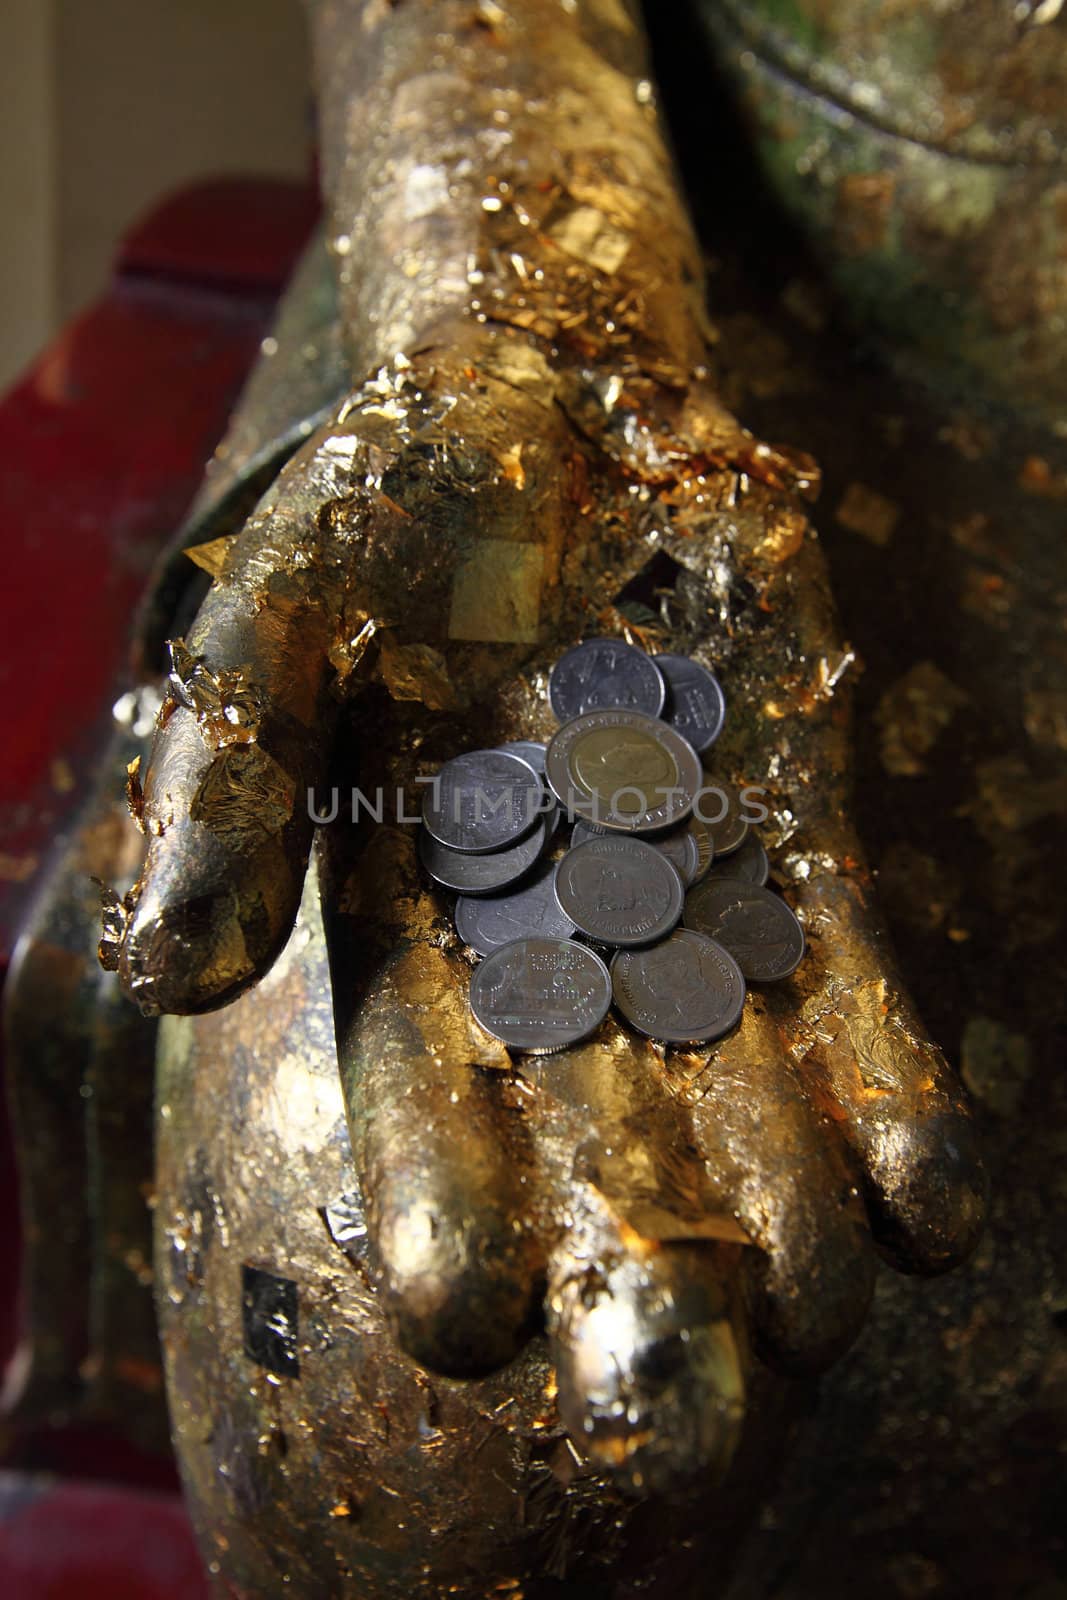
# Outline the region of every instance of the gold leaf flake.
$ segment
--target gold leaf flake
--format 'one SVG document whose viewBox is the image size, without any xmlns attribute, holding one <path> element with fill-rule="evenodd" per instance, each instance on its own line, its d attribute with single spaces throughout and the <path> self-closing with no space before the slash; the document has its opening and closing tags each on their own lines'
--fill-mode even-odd
<svg viewBox="0 0 1067 1600">
<path fill-rule="evenodd" d="M 201 732 L 219 749 L 232 744 L 254 742 L 258 736 L 264 707 L 263 695 L 252 683 L 246 670 L 241 668 L 210 670 L 203 657 L 193 655 L 181 638 L 168 641 L 171 664 L 167 687 L 181 704 L 195 712 Z"/>
<path fill-rule="evenodd" d="M 886 771 L 895 776 L 918 776 L 924 771 L 923 759 L 968 697 L 932 662 L 927 661 L 916 664 L 885 692 L 880 702 L 876 716 L 881 732 L 881 757 Z"/>
<path fill-rule="evenodd" d="M 233 850 L 253 850 L 262 844 L 264 836 L 278 834 L 294 814 L 295 782 L 273 757 L 258 745 L 236 745 L 222 750 L 208 769 L 190 805 L 190 817 L 220 837 Z"/>
<path fill-rule="evenodd" d="M 194 564 L 206 572 L 214 579 L 219 579 L 223 575 L 227 562 L 229 550 L 236 535 L 230 534 L 188 548 L 183 552 Z"/>
<path fill-rule="evenodd" d="M 135 904 L 135 890 L 120 898 L 111 887 L 95 876 L 93 880 L 101 895 L 102 931 L 98 946 L 98 959 L 104 970 L 111 972 L 118 970 L 120 953 L 127 926 Z"/>
<path fill-rule="evenodd" d="M 836 520 L 849 531 L 856 532 L 877 546 L 885 546 L 891 538 L 900 516 L 900 507 L 879 492 L 861 483 L 854 482 L 848 486 L 836 512 Z"/>
<path fill-rule="evenodd" d="M 961 1042 L 961 1071 L 965 1082 L 972 1093 L 998 1115 L 1010 1116 L 1017 1110 L 1032 1070 L 1029 1045 L 1025 1035 L 1012 1032 L 996 1019 L 974 1015 L 965 1025 Z"/>
<path fill-rule="evenodd" d="M 139 830 L 144 833 L 145 829 L 144 814 L 144 798 L 140 778 L 141 756 L 137 755 L 127 764 L 125 792 L 130 813 Z"/>
<path fill-rule="evenodd" d="M 380 625 L 376 618 L 367 618 L 354 634 L 339 641 L 332 646 L 329 652 L 329 660 L 337 675 L 338 687 L 343 688 L 351 674 L 361 664 L 371 643 L 379 630 Z"/>
<path fill-rule="evenodd" d="M 526 481 L 526 476 L 521 459 L 523 446 L 521 441 L 518 441 L 498 456 L 505 477 L 518 491 L 524 489 Z"/>
<path fill-rule="evenodd" d="M 545 549 L 539 544 L 500 540 L 482 540 L 457 569 L 453 585 L 449 630 L 451 639 L 485 642 L 531 643 L 537 640 Z"/>
<path fill-rule="evenodd" d="M 399 644 L 393 634 L 382 633 L 378 675 L 394 700 L 421 703 L 431 710 L 455 710 L 461 701 L 449 676 L 446 660 L 438 650 L 425 643 Z"/>
<path fill-rule="evenodd" d="M 608 274 L 616 274 L 630 248 L 631 235 L 613 226 L 603 214 L 594 207 L 582 205 L 571 210 L 550 229 L 550 236 L 561 249 L 576 259 Z"/>
</svg>

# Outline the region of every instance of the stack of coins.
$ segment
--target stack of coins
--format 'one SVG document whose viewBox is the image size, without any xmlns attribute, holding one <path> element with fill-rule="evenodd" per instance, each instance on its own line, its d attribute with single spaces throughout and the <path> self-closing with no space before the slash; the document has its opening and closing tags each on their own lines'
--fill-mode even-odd
<svg viewBox="0 0 1067 1600">
<path fill-rule="evenodd" d="M 459 935 L 482 959 L 471 978 L 471 1007 L 479 1024 L 513 1050 L 550 1053 L 585 1038 L 599 1027 L 611 1005 L 640 1033 L 669 1044 L 704 1043 L 723 1037 L 741 1020 L 747 983 L 789 977 L 804 954 L 803 929 L 783 899 L 767 887 L 769 859 L 746 819 L 744 797 L 733 785 L 707 777 L 702 760 L 722 731 L 727 707 L 717 678 L 699 663 L 675 654 L 650 655 L 618 639 L 593 639 L 564 654 L 550 675 L 548 698 L 562 725 L 547 747 L 529 740 L 457 755 L 427 784 L 419 843 L 420 860 L 435 882 L 458 893 L 454 916 Z M 562 854 L 555 847 L 564 824 L 572 830 Z"/>
</svg>

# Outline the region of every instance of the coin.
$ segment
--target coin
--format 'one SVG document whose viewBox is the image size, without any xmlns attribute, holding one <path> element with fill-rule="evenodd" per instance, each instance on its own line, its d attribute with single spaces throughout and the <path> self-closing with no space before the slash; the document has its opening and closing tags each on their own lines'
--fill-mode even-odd
<svg viewBox="0 0 1067 1600">
<path fill-rule="evenodd" d="M 651 658 L 642 651 L 616 638 L 602 638 L 585 641 L 567 652 L 553 667 L 549 681 L 549 698 L 553 711 L 562 724 L 593 709 L 628 708 L 658 718 L 667 698 L 664 678 Z"/>
<path fill-rule="evenodd" d="M 734 956 L 746 980 L 756 982 L 774 981 L 789 976 L 799 964 L 805 947 L 803 931 L 796 917 L 784 900 L 767 888 L 736 879 L 718 878 L 713 874 L 688 893 L 684 913 L 685 925 L 718 941 Z"/>
<path fill-rule="evenodd" d="M 715 861 L 715 878 L 738 878 L 761 887 L 767 883 L 770 869 L 768 857 L 763 845 L 750 833 L 744 843 L 736 850 L 721 861 Z"/>
<path fill-rule="evenodd" d="M 722 730 L 726 710 L 724 693 L 716 677 L 700 663 L 681 655 L 666 653 L 651 657 L 665 678 L 667 686 L 667 700 L 663 715 L 665 721 L 688 741 L 698 753 L 705 751 L 715 742 Z"/>
<path fill-rule="evenodd" d="M 677 929 L 665 940 L 647 949 L 617 951 L 610 968 L 615 1004 L 624 1017 L 642 1034 L 671 1043 L 704 1042 L 724 1036 L 741 1018 L 746 994 L 745 980 L 736 961 L 722 945 L 703 934 L 689 929 Z"/>
<path fill-rule="evenodd" d="M 701 874 L 701 853 L 700 844 L 691 820 L 661 836 L 647 836 L 646 841 L 663 854 L 674 864 L 687 887 L 696 881 Z M 592 824 L 579 820 L 574 826 L 570 845 L 575 846 L 595 838 L 604 837 L 604 830 L 596 828 Z M 707 859 L 710 866 L 711 854 L 709 841 L 707 851 Z"/>
<path fill-rule="evenodd" d="M 453 850 L 437 842 L 424 826 L 418 829 L 418 852 L 422 863 L 431 876 L 444 887 L 466 895 L 481 895 L 495 893 L 520 879 L 537 862 L 554 830 L 554 823 L 559 814 L 557 809 L 552 817 L 541 817 L 532 831 L 517 843 L 499 852 L 474 855 Z"/>
<path fill-rule="evenodd" d="M 696 880 L 700 859 L 698 846 L 695 838 L 687 826 L 680 829 L 672 830 L 668 835 L 648 841 L 676 867 L 685 887 L 692 885 Z"/>
<path fill-rule="evenodd" d="M 748 836 L 749 824 L 743 813 L 744 804 L 736 785 L 716 779 L 704 784 L 696 798 L 694 810 L 698 820 L 702 821 L 710 838 L 716 860 L 740 848 Z"/>
<path fill-rule="evenodd" d="M 475 854 L 499 850 L 518 840 L 533 827 L 545 796 L 544 785 L 530 763 L 511 753 L 494 750 L 481 750 L 464 753 L 445 763 L 424 793 L 422 817 L 425 827 L 437 842 L 449 848 Z"/>
<path fill-rule="evenodd" d="M 587 841 L 569 850 L 559 861 L 555 879 L 555 894 L 562 910 L 584 934 L 603 943 L 618 946 L 643 945 L 661 938 L 675 926 L 681 915 L 685 893 L 679 870 L 661 853 L 643 840 L 615 835 Z"/>
<path fill-rule="evenodd" d="M 549 743 L 546 759 L 546 775 L 551 788 L 570 816 L 577 815 L 609 831 L 645 833 L 663 829 L 683 820 L 689 814 L 704 774 L 693 748 L 675 731 L 653 718 L 634 711 L 609 710 L 589 712 L 564 725 Z"/>
<path fill-rule="evenodd" d="M 702 880 L 711 866 L 714 854 L 708 829 L 695 815 L 691 815 L 684 824 L 665 835 L 649 837 L 648 841 L 665 852 L 679 868 L 687 887 Z M 688 872 L 684 870 L 678 857 L 681 852 L 680 841 L 684 835 L 692 842 L 685 847 L 685 861 Z"/>
<path fill-rule="evenodd" d="M 546 745 L 535 741 L 522 740 L 504 744 L 495 748 L 513 754 L 528 762 L 540 779 L 545 780 L 545 767 Z M 540 805 L 541 810 L 548 816 L 550 825 L 550 837 L 561 821 L 561 813 L 557 803 L 546 785 Z"/>
<path fill-rule="evenodd" d="M 611 998 L 611 978 L 603 961 L 592 951 L 569 940 L 527 937 L 500 947 L 478 964 L 471 979 L 470 1002 L 473 1014 L 483 1028 L 512 1049 L 548 1054 L 574 1044 L 596 1030 L 607 1015 Z"/>
<path fill-rule="evenodd" d="M 714 849 L 709 828 L 693 813 L 685 824 L 695 840 L 698 854 L 698 867 L 692 882 L 700 882 L 706 876 L 714 861 Z"/>
<path fill-rule="evenodd" d="M 498 750 L 516 755 L 529 763 L 539 777 L 544 778 L 546 745 L 535 741 L 521 740 L 507 743 L 496 747 Z"/>
<path fill-rule="evenodd" d="M 507 893 L 477 898 L 459 897 L 455 909 L 456 929 L 463 941 L 484 956 L 517 939 L 529 936 L 568 939 L 575 933 L 575 924 L 562 912 L 554 893 L 555 863 L 546 863 L 522 886 Z"/>
</svg>

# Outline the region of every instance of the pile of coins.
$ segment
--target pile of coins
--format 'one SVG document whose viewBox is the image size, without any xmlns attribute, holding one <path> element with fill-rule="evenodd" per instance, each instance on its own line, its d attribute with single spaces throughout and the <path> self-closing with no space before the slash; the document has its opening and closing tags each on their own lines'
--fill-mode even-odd
<svg viewBox="0 0 1067 1600">
<path fill-rule="evenodd" d="M 424 793 L 419 857 L 434 881 L 458 894 L 454 916 L 459 937 L 483 958 L 471 979 L 471 1009 L 482 1027 L 513 1050 L 547 1053 L 577 1042 L 598 1029 L 612 1004 L 638 1032 L 666 1043 L 707 1043 L 728 1033 L 741 1018 L 748 982 L 769 982 L 792 974 L 804 954 L 803 932 L 791 909 L 768 885 L 768 856 L 749 826 L 743 795 L 732 785 L 707 779 L 702 760 L 722 731 L 726 709 L 718 679 L 701 664 L 673 653 L 651 656 L 619 639 L 592 639 L 566 653 L 550 673 L 549 701 L 562 726 L 547 746 L 527 740 L 463 754 L 445 763 Z M 555 843 L 563 825 L 573 828 L 562 855 Z"/>
</svg>

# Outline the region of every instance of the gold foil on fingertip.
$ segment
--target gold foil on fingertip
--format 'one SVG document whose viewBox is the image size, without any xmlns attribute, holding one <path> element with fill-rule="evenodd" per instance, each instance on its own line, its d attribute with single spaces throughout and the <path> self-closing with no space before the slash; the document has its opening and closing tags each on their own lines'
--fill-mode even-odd
<svg viewBox="0 0 1067 1600">
<path fill-rule="evenodd" d="M 294 815 L 296 782 L 261 745 L 233 746 L 220 752 L 204 774 L 189 807 L 190 818 L 216 835 L 233 851 L 247 853 L 254 851 L 269 837 L 277 837 Z"/>
</svg>

